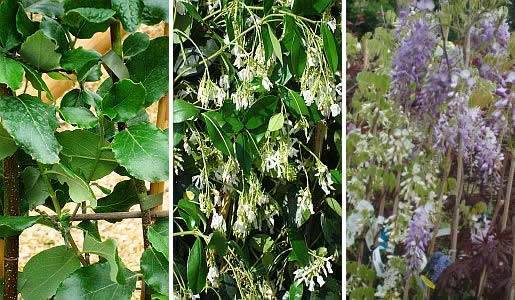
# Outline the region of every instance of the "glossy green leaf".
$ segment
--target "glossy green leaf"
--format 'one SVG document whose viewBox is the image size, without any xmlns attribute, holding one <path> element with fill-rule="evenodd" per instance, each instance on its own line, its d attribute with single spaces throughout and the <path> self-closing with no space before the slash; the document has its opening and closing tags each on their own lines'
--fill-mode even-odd
<svg viewBox="0 0 515 300">
<path fill-rule="evenodd" d="M 333 198 L 325 198 L 326 202 L 331 209 L 337 214 L 340 216 L 342 216 L 342 209 L 340 204 Z"/>
<path fill-rule="evenodd" d="M 283 63 L 281 46 L 271 27 L 267 24 L 266 26 L 262 28 L 262 33 L 265 50 L 266 59 L 270 58 L 273 53 L 278 59 L 281 64 Z"/>
<path fill-rule="evenodd" d="M 165 295 L 169 294 L 168 288 L 169 280 L 169 274 L 168 261 L 162 254 L 151 247 L 145 250 L 141 258 L 140 264 L 141 268 L 141 273 L 143 274 L 143 278 L 146 284 L 148 284 L 153 289 L 158 292 Z"/>
<path fill-rule="evenodd" d="M 253 137 L 247 132 L 242 132 L 237 136 L 236 141 L 235 147 L 236 153 L 236 157 L 241 167 L 245 174 L 249 174 L 250 170 L 251 170 L 254 159 L 260 152 L 257 143 Z"/>
<path fill-rule="evenodd" d="M 62 99 L 60 104 L 61 108 L 66 107 L 82 107 L 93 106 L 100 102 L 101 99 L 99 95 L 91 91 L 87 90 L 74 89 L 65 94 Z"/>
<path fill-rule="evenodd" d="M 137 274 L 125 268 L 123 271 L 127 282 L 122 284 L 114 282 L 110 279 L 110 267 L 108 263 L 97 263 L 92 265 L 80 268 L 63 281 L 57 290 L 54 300 L 67 300 L 71 299 L 78 300 L 120 299 L 130 299 L 136 287 L 137 278 Z"/>
<path fill-rule="evenodd" d="M 121 57 L 112 50 L 111 50 L 105 54 L 102 58 L 102 61 L 105 67 L 114 74 L 119 80 L 128 79 L 130 76 L 129 72 Z"/>
<path fill-rule="evenodd" d="M 130 180 L 125 180 L 116 184 L 112 192 L 106 196 L 99 199 L 98 200 L 96 209 L 95 207 L 95 212 L 100 213 L 129 211 L 131 207 L 139 203 L 138 193 L 136 189 Z"/>
<path fill-rule="evenodd" d="M 194 117 L 198 114 L 200 110 L 196 106 L 191 103 L 188 102 L 181 99 L 177 99 L 173 100 L 173 116 L 172 114 L 173 123 L 175 124 L 183 122 Z"/>
<path fill-rule="evenodd" d="M 19 280 L 19 290 L 23 299 L 40 300 L 46 300 L 52 297 L 61 283 L 73 272 L 81 267 L 80 261 L 74 251 L 65 246 L 58 246 L 43 251 L 30 258 L 24 268 Z"/>
<path fill-rule="evenodd" d="M 12 236 L 18 235 L 24 230 L 32 226 L 37 223 L 40 218 L 39 216 L 0 216 L 0 238 L 4 238 Z"/>
<path fill-rule="evenodd" d="M 206 125 L 207 131 L 210 138 L 215 147 L 227 155 L 234 155 L 233 147 L 230 135 L 225 132 L 220 126 L 216 120 L 218 112 L 207 112 L 202 114 L 203 118 Z"/>
<path fill-rule="evenodd" d="M 268 124 L 268 131 L 272 132 L 275 131 L 282 129 L 282 128 L 284 124 L 284 117 L 282 113 L 278 113 L 271 117 Z"/>
<path fill-rule="evenodd" d="M 61 58 L 61 54 L 56 51 L 57 45 L 53 40 L 48 37 L 40 30 L 38 31 L 26 39 L 22 45 L 20 51 L 20 55 L 23 60 L 29 64 L 40 70 L 49 71 L 58 67 Z"/>
<path fill-rule="evenodd" d="M 34 22 L 30 19 L 28 17 L 23 7 L 19 6 L 18 11 L 16 17 L 16 26 L 17 30 L 23 37 L 27 37 L 33 34 L 37 31 L 39 26 L 37 22 Z"/>
<path fill-rule="evenodd" d="M 125 130 L 116 134 L 112 143 L 113 151 L 117 160 L 130 174 L 139 179 L 153 182 L 167 180 L 168 178 L 168 134 L 160 130 L 150 123 L 141 123 L 129 127 Z"/>
<path fill-rule="evenodd" d="M 55 110 L 53 107 L 43 103 L 38 98 L 26 95 L 22 95 L 19 97 L 0 97 L 0 115 L 3 126 L 15 140 L 17 145 L 38 161 L 45 164 L 53 164 L 59 161 L 59 152 L 61 148 L 54 135 L 54 130 L 59 126 L 55 114 Z"/>
<path fill-rule="evenodd" d="M 73 125 L 76 125 L 77 127 L 87 129 L 95 127 L 98 123 L 98 119 L 90 110 L 83 107 L 64 107 L 60 109 L 61 115 L 66 122 Z"/>
<path fill-rule="evenodd" d="M 62 52 L 63 51 L 69 50 L 69 41 L 64 28 L 62 24 L 51 18 L 44 17 L 40 24 L 40 29 L 45 35 L 53 40 L 57 43 L 58 47 L 58 51 Z"/>
<path fill-rule="evenodd" d="M 336 44 L 336 41 L 333 34 L 327 25 L 328 24 L 322 24 L 320 29 L 323 38 L 324 52 L 327 59 L 329 65 L 333 73 L 338 71 L 339 61 L 339 51 Z"/>
<path fill-rule="evenodd" d="M 293 230 L 290 230 L 289 234 L 290 244 L 291 242 L 292 251 L 295 256 L 296 260 L 299 262 L 300 266 L 306 266 L 309 262 L 309 254 L 307 246 L 305 241 L 301 235 L 300 234 L 296 234 Z"/>
<path fill-rule="evenodd" d="M 147 234 L 149 240 L 153 248 L 157 251 L 163 254 L 165 258 L 169 259 L 169 239 L 168 235 L 169 231 L 168 225 L 168 220 L 162 220 L 149 227 Z"/>
<path fill-rule="evenodd" d="M 147 106 L 157 101 L 168 93 L 168 79 L 169 74 L 168 69 L 169 60 L 168 53 L 168 37 L 160 37 L 150 41 L 148 48 L 142 52 L 130 58 L 127 62 L 127 67 L 129 71 L 131 79 L 135 82 L 142 82 L 146 89 L 146 95 L 145 102 Z"/>
<path fill-rule="evenodd" d="M 15 153 L 17 149 L 17 147 L 14 140 L 4 128 L 0 125 L 0 160 L 2 160 L 8 157 L 9 157 Z"/>
<path fill-rule="evenodd" d="M 4 49 L 9 50 L 15 47 L 21 43 L 22 37 L 18 32 L 15 25 L 16 23 L 16 16 L 18 11 L 19 5 L 17 0 L 4 0 L 0 2 L 0 44 Z"/>
<path fill-rule="evenodd" d="M 109 143 L 101 138 L 98 134 L 85 130 L 62 131 L 56 135 L 59 142 L 63 147 L 61 154 L 63 160 L 75 173 L 80 175 L 88 181 L 97 180 L 111 173 L 118 165 L 111 150 L 107 147 Z"/>
<path fill-rule="evenodd" d="M 221 257 L 222 257 L 226 254 L 228 246 L 227 241 L 227 240 L 224 234 L 219 231 L 216 231 L 212 233 L 207 247 L 210 249 L 215 250 L 217 254 Z"/>
<path fill-rule="evenodd" d="M 274 96 L 265 96 L 260 99 L 253 104 L 247 111 L 246 115 L 247 119 L 245 126 L 249 129 L 255 129 L 264 125 L 268 124 L 269 120 L 275 112 L 277 106 L 278 98 Z"/>
<path fill-rule="evenodd" d="M 63 1 L 57 0 L 22 0 L 23 5 L 28 12 L 42 14 L 49 17 L 61 17 L 64 13 Z"/>
<path fill-rule="evenodd" d="M 62 164 L 55 164 L 52 169 L 51 172 L 57 179 L 62 184 L 66 183 L 69 188 L 69 195 L 71 200 L 76 203 L 81 203 L 85 201 L 89 201 L 92 208 L 96 207 L 97 200 L 90 187 L 85 181 L 85 180 L 76 174 L 69 168 Z"/>
<path fill-rule="evenodd" d="M 102 112 L 115 121 L 126 121 L 136 116 L 141 110 L 145 108 L 145 89 L 142 83 L 135 84 L 131 79 L 124 79 L 115 83 L 109 92 L 107 96 L 102 99 Z"/>
<path fill-rule="evenodd" d="M 52 100 L 54 99 L 52 94 L 42 77 L 41 73 L 33 68 L 26 64 L 22 64 L 25 71 L 25 74 L 26 78 L 36 90 L 40 91 L 45 92 L 48 99 Z"/>
<path fill-rule="evenodd" d="M 106 31 L 110 24 L 109 20 L 115 15 L 115 11 L 106 8 L 84 7 L 79 7 L 67 11 L 63 18 L 63 23 L 67 25 L 71 33 L 75 36 L 82 39 L 90 39 L 95 33 Z"/>
<path fill-rule="evenodd" d="M 79 81 L 84 81 L 92 68 L 96 66 L 100 60 L 101 56 L 98 52 L 91 50 L 87 50 L 81 47 L 79 47 L 63 53 L 62 57 L 60 61 L 61 65 L 63 69 L 68 71 L 72 71 L 76 73 Z"/>
<path fill-rule="evenodd" d="M 16 61 L 12 59 L 6 57 L 0 54 L 0 83 L 3 83 L 13 90 L 19 89 L 22 85 L 23 80 L 25 72 L 22 65 Z"/>
<path fill-rule="evenodd" d="M 190 251 L 188 256 L 187 267 L 187 272 L 188 286 L 194 294 L 198 294 L 202 291 L 206 284 L 207 271 L 207 266 L 205 254 L 202 243 L 201 239 L 197 237 Z"/>
<path fill-rule="evenodd" d="M 300 300 L 302 299 L 304 284 L 300 282 L 294 282 L 290 285 L 289 294 L 289 300 Z"/>
<path fill-rule="evenodd" d="M 302 115 L 305 116 L 309 115 L 309 111 L 302 96 L 297 92 L 289 89 L 285 87 L 284 89 L 285 91 L 285 95 L 283 95 L 283 100 L 288 108 L 294 115 L 298 116 L 298 117 Z"/>
<path fill-rule="evenodd" d="M 143 10 L 143 2 L 140 0 L 111 0 L 112 7 L 115 12 L 117 17 L 121 22 L 125 30 L 129 32 L 133 32 L 137 30 L 141 17 Z"/>
<path fill-rule="evenodd" d="M 138 54 L 142 52 L 147 49 L 150 44 L 150 40 L 148 35 L 144 33 L 140 32 L 136 32 L 126 37 L 123 43 L 123 53 L 124 57 L 130 57 Z"/>
<path fill-rule="evenodd" d="M 303 36 L 302 32 L 296 23 L 294 18 L 290 16 L 285 16 L 285 33 L 282 41 L 285 47 L 289 53 L 289 58 L 290 68 L 293 72 L 296 77 L 300 78 L 302 75 L 306 66 L 307 56 L 302 40 L 303 40 Z"/>
<path fill-rule="evenodd" d="M 169 23 L 168 12 L 168 1 L 164 0 L 143 0 L 144 6 L 142 16 L 142 23 L 149 25 L 153 25 L 163 21 Z"/>
<path fill-rule="evenodd" d="M 24 190 L 23 195 L 24 202 L 28 204 L 28 210 L 34 209 L 36 207 L 45 203 L 45 201 L 50 195 L 48 188 L 40 172 L 37 168 L 29 166 L 24 169 L 21 175 L 23 180 L 23 186 Z"/>
<path fill-rule="evenodd" d="M 123 270 L 123 265 L 121 265 L 118 256 L 116 243 L 113 239 L 108 239 L 102 242 L 93 237 L 88 234 L 85 235 L 83 247 L 83 252 L 88 253 L 95 254 L 106 259 L 109 265 L 110 273 L 110 277 L 111 281 L 119 283 L 125 283 L 125 278 Z"/>
</svg>

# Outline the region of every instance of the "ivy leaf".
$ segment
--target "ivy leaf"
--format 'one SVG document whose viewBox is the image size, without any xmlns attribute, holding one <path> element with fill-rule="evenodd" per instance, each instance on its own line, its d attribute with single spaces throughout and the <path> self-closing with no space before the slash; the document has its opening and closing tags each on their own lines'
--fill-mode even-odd
<svg viewBox="0 0 515 300">
<path fill-rule="evenodd" d="M 123 271 L 123 266 L 118 256 L 116 243 L 113 239 L 108 239 L 102 242 L 96 239 L 87 233 L 84 239 L 83 252 L 95 254 L 106 259 L 109 265 L 110 271 L 110 277 L 111 281 L 123 284 L 126 280 Z"/>
<path fill-rule="evenodd" d="M 39 300 L 45 300 L 51 298 L 55 293 L 60 284 L 73 272 L 81 267 L 80 262 L 75 252 L 66 246 L 58 246 L 43 251 L 37 254 L 30 259 L 25 266 L 23 271 L 20 275 L 19 286 L 19 290 L 24 299 Z"/>
<path fill-rule="evenodd" d="M 99 199 L 98 198 L 97 206 L 94 211 L 98 213 L 115 212 L 120 212 L 127 211 L 133 206 L 139 202 L 138 192 L 130 180 L 125 180 L 117 183 L 112 192 L 108 195 Z"/>
<path fill-rule="evenodd" d="M 202 114 L 207 130 L 209 136 L 214 146 L 225 154 L 234 156 L 233 146 L 232 145 L 231 136 L 224 131 L 216 120 L 222 118 L 218 112 L 207 112 Z"/>
<path fill-rule="evenodd" d="M 169 23 L 168 12 L 168 1 L 160 0 L 143 0 L 144 6 L 142 16 L 142 23 L 149 25 L 154 25 L 162 21 Z"/>
<path fill-rule="evenodd" d="M 55 0 L 22 0 L 22 3 L 28 12 L 40 14 L 53 18 L 57 17 L 61 17 L 64 13 L 63 1 Z"/>
<path fill-rule="evenodd" d="M 0 55 L 0 83 L 3 83 L 13 90 L 19 89 L 22 85 L 25 72 L 22 65 L 16 61 L 7 57 Z"/>
<path fill-rule="evenodd" d="M 303 40 L 303 36 L 302 32 L 297 25 L 294 18 L 290 16 L 284 16 L 285 28 L 285 33 L 283 39 L 283 43 L 285 47 L 289 52 L 289 58 L 290 68 L 293 72 L 296 77 L 299 78 L 301 77 L 304 71 L 306 64 L 307 56 L 302 40 Z"/>
<path fill-rule="evenodd" d="M 55 110 L 52 106 L 42 103 L 40 99 L 27 95 L 22 95 L 19 97 L 0 97 L 0 115 L 3 126 L 15 140 L 17 145 L 29 154 L 34 159 L 44 164 L 54 164 L 59 162 L 59 152 L 61 148 L 54 135 L 54 131 L 58 126 L 58 122 L 55 116 Z"/>
<path fill-rule="evenodd" d="M 76 203 L 81 203 L 85 201 L 89 201 L 92 208 L 95 208 L 97 201 L 95 196 L 89 185 L 82 178 L 76 174 L 70 169 L 62 164 L 55 164 L 53 167 L 51 172 L 61 184 L 67 183 L 69 190 L 69 195 L 71 200 Z"/>
<path fill-rule="evenodd" d="M 18 235 L 26 229 L 36 224 L 41 217 L 37 216 L 0 216 L 0 238 L 4 238 Z"/>
<path fill-rule="evenodd" d="M 339 61 L 339 57 L 335 39 L 333 34 L 327 25 L 327 24 L 323 23 L 320 28 L 322 35 L 323 39 L 324 51 L 329 65 L 331 69 L 334 73 L 338 71 Z"/>
<path fill-rule="evenodd" d="M 161 253 L 150 247 L 143 252 L 140 263 L 141 269 L 145 283 L 146 283 L 156 291 L 160 293 L 165 295 L 169 295 L 168 286 L 169 282 L 169 278 L 168 261 Z"/>
<path fill-rule="evenodd" d="M 137 30 L 138 25 L 139 25 L 143 9 L 143 4 L 141 0 L 111 0 L 113 10 L 116 11 L 116 15 L 120 20 L 122 24 L 124 29 L 129 32 L 133 32 Z"/>
<path fill-rule="evenodd" d="M 46 199 L 50 196 L 48 189 L 44 180 L 39 170 L 35 167 L 29 166 L 24 169 L 21 175 L 23 180 L 23 184 L 24 190 L 23 197 L 24 203 L 27 203 L 27 209 L 30 210 L 36 207 L 36 206 L 44 204 Z"/>
<path fill-rule="evenodd" d="M 1 126 L 0 127 L 0 160 L 2 160 L 8 157 L 9 157 L 15 153 L 17 149 L 17 147 L 14 140 L 13 139 L 5 129 Z"/>
<path fill-rule="evenodd" d="M 142 83 L 135 84 L 131 79 L 124 79 L 115 83 L 109 92 L 107 96 L 102 99 L 102 112 L 115 121 L 126 121 L 136 116 L 145 106 L 145 88 Z"/>
<path fill-rule="evenodd" d="M 168 135 L 150 123 L 141 123 L 136 125 L 130 126 L 125 130 L 116 134 L 112 143 L 113 151 L 117 160 L 130 174 L 139 179 L 154 182 L 168 180 Z"/>
<path fill-rule="evenodd" d="M 148 48 L 142 52 L 130 58 L 127 62 L 127 66 L 131 79 L 135 82 L 142 82 L 146 90 L 146 95 L 145 102 L 147 106 L 158 100 L 168 93 L 168 82 L 169 78 L 168 67 L 169 62 L 168 51 L 168 37 L 160 37 L 150 41 Z"/>
<path fill-rule="evenodd" d="M 57 43 L 58 47 L 58 51 L 62 52 L 63 51 L 69 50 L 69 41 L 66 32 L 61 23 L 60 23 L 53 19 L 44 16 L 40 24 L 40 29 L 45 35 L 53 40 Z"/>
<path fill-rule="evenodd" d="M 284 117 L 282 113 L 278 113 L 273 116 L 272 117 L 269 121 L 268 126 L 268 131 L 272 132 L 275 131 L 282 129 L 282 128 L 284 124 Z"/>
<path fill-rule="evenodd" d="M 37 31 L 39 26 L 37 22 L 34 22 L 30 19 L 28 17 L 25 11 L 22 6 L 18 6 L 18 11 L 16 17 L 16 26 L 17 30 L 23 37 L 27 37 L 33 34 Z"/>
<path fill-rule="evenodd" d="M 61 132 L 56 135 L 58 141 L 63 147 L 61 154 L 64 162 L 77 174 L 79 174 L 89 181 L 97 180 L 111 173 L 118 165 L 111 150 L 106 148 L 109 144 L 106 140 L 102 141 L 100 135 L 87 130 L 74 130 L 72 131 L 65 131 Z"/>
<path fill-rule="evenodd" d="M 123 53 L 124 57 L 130 57 L 138 54 L 142 52 L 147 49 L 150 43 L 150 40 L 147 34 L 140 32 L 135 32 L 130 35 L 124 40 L 123 45 Z"/>
<path fill-rule="evenodd" d="M 169 229 L 169 224 L 167 219 L 165 220 L 161 220 L 155 223 L 148 228 L 147 235 L 150 242 L 155 250 L 163 254 L 165 258 L 169 258 L 169 241 L 168 237 Z"/>
<path fill-rule="evenodd" d="M 16 26 L 12 26 L 16 23 L 16 16 L 18 11 L 19 5 L 17 0 L 4 0 L 0 2 L 0 43 L 6 50 L 10 50 L 20 44 L 22 38 L 17 31 Z"/>
<path fill-rule="evenodd" d="M 203 289 L 205 287 L 207 274 L 207 265 L 206 260 L 205 253 L 203 249 L 202 241 L 197 237 L 192 247 L 188 256 L 187 267 L 187 272 L 188 286 L 194 294 L 199 294 Z"/>
<path fill-rule="evenodd" d="M 174 124 L 181 123 L 196 116 L 199 112 L 200 111 L 196 106 L 191 103 L 188 102 L 181 99 L 175 99 L 173 102 L 173 122 Z"/>
<path fill-rule="evenodd" d="M 58 67 L 59 67 L 59 62 L 61 58 L 61 53 L 56 52 L 57 46 L 55 42 L 48 37 L 40 30 L 38 31 L 26 39 L 22 45 L 20 50 L 20 54 L 21 58 L 29 64 L 40 70 L 49 71 Z"/>
<path fill-rule="evenodd" d="M 63 281 L 57 290 L 54 300 L 66 300 L 70 299 L 81 300 L 104 299 L 130 299 L 136 287 L 137 278 L 137 274 L 125 268 L 123 270 L 126 281 L 123 285 L 111 280 L 110 275 L 110 267 L 108 263 L 97 263 L 92 265 L 80 268 Z"/>
</svg>

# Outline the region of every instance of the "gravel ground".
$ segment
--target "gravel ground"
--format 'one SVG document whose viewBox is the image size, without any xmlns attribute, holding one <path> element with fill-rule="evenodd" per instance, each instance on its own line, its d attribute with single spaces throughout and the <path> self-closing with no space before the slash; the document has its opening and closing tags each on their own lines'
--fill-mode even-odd
<svg viewBox="0 0 515 300">
<path fill-rule="evenodd" d="M 100 233 L 103 239 L 111 238 L 117 242 L 119 254 L 125 265 L 132 271 L 139 271 L 139 260 L 143 251 L 143 243 L 141 219 L 129 219 L 115 223 L 111 223 L 104 221 L 99 221 L 98 224 Z M 40 225 L 36 225 L 24 231 L 20 237 L 20 255 L 19 268 L 22 270 L 27 261 L 34 255 L 44 250 L 64 243 L 60 233 L 53 229 Z M 111 190 L 119 182 L 127 178 L 119 175 L 113 172 L 113 173 L 97 181 L 97 183 Z M 164 24 L 160 24 L 155 26 L 141 26 L 140 31 L 145 32 L 152 38 L 161 36 L 164 30 Z M 81 248 L 83 239 L 82 231 L 76 229 L 72 229 L 72 235 L 80 249 Z M 147 110 L 151 122 L 155 123 L 157 112 L 157 104 L 150 106 Z M 166 184 L 164 198 L 163 209 L 167 209 L 168 205 L 168 186 Z M 94 191 L 97 197 L 101 197 L 105 195 L 94 186 Z M 63 209 L 74 210 L 76 204 L 70 203 Z M 89 84 L 87 87 L 94 90 L 98 87 L 99 83 Z M 140 298 L 138 289 L 131 298 L 134 300 Z M 140 207 L 134 206 L 130 211 L 138 211 Z M 52 212 L 44 207 L 39 207 L 42 211 Z M 98 257 L 92 256 L 91 261 L 98 261 Z M 28 90 L 29 93 L 35 92 Z"/>
</svg>

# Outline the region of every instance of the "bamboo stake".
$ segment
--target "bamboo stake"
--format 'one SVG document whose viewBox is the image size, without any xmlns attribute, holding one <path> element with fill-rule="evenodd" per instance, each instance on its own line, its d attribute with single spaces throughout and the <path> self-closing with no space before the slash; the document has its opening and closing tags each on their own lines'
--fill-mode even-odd
<svg viewBox="0 0 515 300">
<path fill-rule="evenodd" d="M 162 130 L 168 127 L 168 113 L 169 95 L 165 95 L 164 97 L 159 100 L 158 107 L 156 126 Z M 150 194 L 153 195 L 164 193 L 165 186 L 165 182 L 154 182 L 150 184 Z M 169 37 L 169 24 L 165 22 L 164 31 L 164 35 Z M 162 205 L 157 206 L 150 211 L 158 211 L 162 209 Z"/>
<path fill-rule="evenodd" d="M 502 217 L 501 227 L 501 231 L 504 231 L 506 228 L 509 215 L 509 211 L 511 199 L 511 193 L 514 179 L 515 167 L 515 157 L 514 153 L 511 153 L 512 156 L 511 161 L 510 171 L 507 184 L 506 193 L 504 204 L 504 209 Z"/>
<path fill-rule="evenodd" d="M 461 196 L 461 191 L 463 176 L 463 156 L 462 152 L 463 144 L 461 140 L 459 149 L 458 158 L 457 180 L 456 185 L 456 193 L 455 206 L 453 212 L 453 220 L 451 234 L 451 248 L 449 252 L 451 256 L 452 262 L 456 261 L 457 253 L 457 249 L 458 229 L 459 225 L 460 213 L 459 208 L 460 210 Z"/>
<path fill-rule="evenodd" d="M 14 216 L 18 216 L 20 212 L 19 204 L 20 200 L 19 187 L 18 182 L 19 178 L 19 168 L 16 154 L 14 154 L 10 157 L 5 159 L 3 163 L 4 185 L 5 183 L 4 208 L 4 215 Z M 6 248 L 4 254 L 5 279 L 4 284 L 4 299 L 11 300 L 16 300 L 18 295 L 17 287 L 18 275 L 19 240 L 19 235 L 6 238 Z"/>
</svg>

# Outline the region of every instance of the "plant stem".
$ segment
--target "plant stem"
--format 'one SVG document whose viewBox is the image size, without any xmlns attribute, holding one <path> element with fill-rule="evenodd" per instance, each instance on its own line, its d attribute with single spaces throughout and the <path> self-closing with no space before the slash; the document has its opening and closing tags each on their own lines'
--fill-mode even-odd
<svg viewBox="0 0 515 300">
<path fill-rule="evenodd" d="M 512 259 L 512 268 L 511 287 L 509 300 L 515 300 L 515 217 L 514 215 L 512 218 L 512 256 L 514 259 Z"/>
<path fill-rule="evenodd" d="M 457 247 L 458 231 L 460 215 L 461 191 L 462 184 L 463 178 L 463 143 L 460 139 L 459 151 L 458 156 L 458 163 L 457 176 L 456 189 L 455 191 L 456 195 L 455 204 L 453 212 L 453 220 L 451 234 L 451 248 L 449 252 L 451 256 L 452 262 L 456 261 L 457 251 Z"/>
<path fill-rule="evenodd" d="M 20 212 L 19 172 L 19 167 L 16 153 L 10 157 L 6 158 L 3 163 L 3 172 L 5 189 L 4 194 L 4 215 L 13 216 L 18 216 Z M 11 300 L 16 300 L 18 295 L 17 287 L 18 275 L 19 240 L 19 235 L 17 235 L 6 238 L 6 247 L 4 255 L 4 267 L 5 271 L 4 292 L 4 299 Z"/>
<path fill-rule="evenodd" d="M 411 279 L 412 275 L 410 274 L 406 280 L 404 287 L 403 294 L 403 300 L 409 300 L 409 292 L 411 285 Z"/>
<path fill-rule="evenodd" d="M 61 217 L 62 213 L 60 205 L 55 192 L 51 184 L 46 171 L 45 172 L 44 166 L 40 163 L 38 163 L 38 165 L 40 172 L 51 198 L 54 208 L 55 211 L 59 218 Z"/>
<path fill-rule="evenodd" d="M 501 223 L 501 231 L 504 231 L 506 229 L 507 225 L 508 218 L 511 199 L 511 193 L 514 179 L 515 167 L 515 154 L 512 150 L 511 156 L 513 157 L 511 159 L 509 175 L 506 190 L 506 192 L 504 204 L 504 208 Z"/>
<path fill-rule="evenodd" d="M 143 207 L 144 207 L 143 203 L 147 194 L 147 192 L 144 181 L 133 178 L 131 178 L 131 182 L 137 192 L 140 205 L 142 223 L 143 235 L 144 249 L 150 248 L 150 243 L 147 236 L 147 232 L 152 222 L 149 210 L 144 210 Z M 141 291 L 141 300 L 147 300 L 151 299 L 151 291 L 148 285 L 144 281 L 143 283 Z"/>
<path fill-rule="evenodd" d="M 121 25 L 119 21 L 115 20 L 117 21 L 113 21 L 110 25 L 111 45 L 112 50 L 121 58 L 123 54 L 122 41 Z"/>
</svg>

